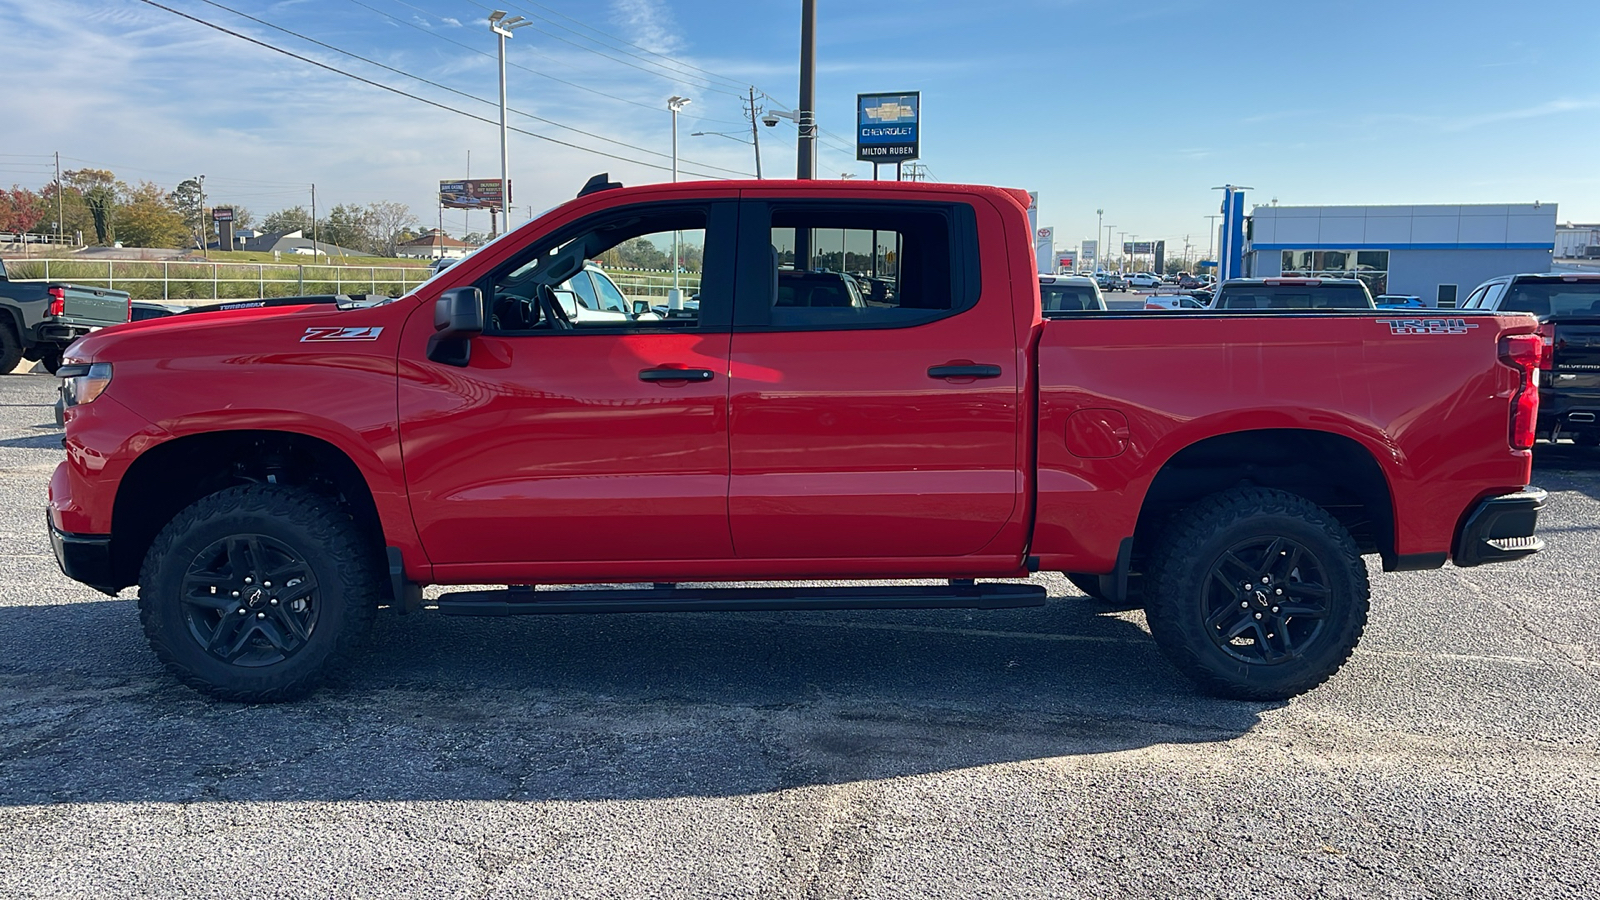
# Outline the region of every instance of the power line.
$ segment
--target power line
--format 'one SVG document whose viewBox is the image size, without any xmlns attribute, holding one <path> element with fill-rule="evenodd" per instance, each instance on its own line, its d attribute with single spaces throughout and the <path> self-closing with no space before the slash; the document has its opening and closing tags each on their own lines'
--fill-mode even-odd
<svg viewBox="0 0 1600 900">
<path fill-rule="evenodd" d="M 499 126 L 498 122 L 361 76 L 260 40 L 150 0 L 139 1 L 210 28 L 259 46 L 394 94 L 418 101 L 433 107 L 490 125 Z M 575 144 L 520 128 L 510 128 L 510 130 L 554 144 L 658 170 L 670 171 L 670 167 L 631 158 Z M 721 177 L 707 173 L 681 169 L 689 174 L 714 179 Z"/>
<path fill-rule="evenodd" d="M 493 106 L 499 106 L 496 102 L 477 96 L 387 65 L 229 7 L 212 0 L 199 0 L 206 4 L 332 51 L 462 97 Z M 528 118 L 593 138 L 666 159 L 672 159 L 669 155 L 564 124 L 560 122 L 508 107 L 511 111 Z M 737 175 L 746 174 L 740 171 L 686 159 L 693 164 Z"/>
</svg>

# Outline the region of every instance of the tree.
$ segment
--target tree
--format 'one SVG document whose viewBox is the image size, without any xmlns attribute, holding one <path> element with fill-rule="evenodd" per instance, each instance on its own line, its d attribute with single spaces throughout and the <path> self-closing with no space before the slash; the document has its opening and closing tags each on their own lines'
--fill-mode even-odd
<svg viewBox="0 0 1600 900">
<path fill-rule="evenodd" d="M 479 247 L 489 242 L 492 239 L 487 235 L 481 232 L 470 232 L 463 236 L 462 241 L 472 246 Z"/>
<path fill-rule="evenodd" d="M 203 202 L 203 185 L 196 179 L 191 178 L 180 182 L 169 196 L 169 201 L 190 233 L 190 243 L 198 246 L 202 245 L 204 237 L 208 232 L 208 224 L 205 220 L 206 213 Z"/>
<path fill-rule="evenodd" d="M 42 197 L 34 191 L 14 185 L 9 191 L 0 190 L 0 231 L 20 233 L 32 230 L 47 216 Z"/>
<path fill-rule="evenodd" d="M 402 242 L 417 223 L 408 205 L 398 202 L 384 201 L 370 204 L 366 210 L 366 219 L 372 248 L 385 256 L 392 257 L 397 255 L 398 244 Z"/>
<path fill-rule="evenodd" d="M 102 245 L 110 244 L 114 239 L 114 218 L 117 205 L 118 183 L 113 173 L 107 170 L 83 169 L 63 173 L 66 183 L 79 192 L 91 218 L 96 237 L 96 242 Z"/>
<path fill-rule="evenodd" d="M 291 208 L 283 209 L 267 215 L 262 221 L 260 230 L 270 233 L 284 233 L 299 230 L 303 232 L 308 239 L 311 235 L 312 222 L 304 207 L 296 206 Z"/>
<path fill-rule="evenodd" d="M 177 248 L 185 245 L 191 234 L 182 216 L 171 200 L 171 195 L 164 193 L 160 185 L 146 181 L 125 192 L 116 213 L 115 228 L 118 238 L 128 246 Z"/>
<path fill-rule="evenodd" d="M 217 204 L 233 209 L 233 224 L 235 229 L 250 228 L 253 224 L 255 220 L 254 213 L 246 207 L 240 204 Z"/>
<path fill-rule="evenodd" d="M 322 242 L 361 252 L 372 252 L 374 248 L 373 233 L 367 210 L 357 205 L 340 204 L 334 207 L 320 227 L 320 238 Z"/>
</svg>

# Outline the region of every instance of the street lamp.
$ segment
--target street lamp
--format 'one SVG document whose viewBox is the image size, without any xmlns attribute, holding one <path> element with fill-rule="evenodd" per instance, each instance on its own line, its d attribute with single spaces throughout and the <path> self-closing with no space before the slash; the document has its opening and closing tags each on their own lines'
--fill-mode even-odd
<svg viewBox="0 0 1600 900">
<path fill-rule="evenodd" d="M 1105 230 L 1105 243 L 1107 253 L 1102 257 L 1108 259 L 1109 257 L 1109 251 L 1111 244 L 1111 236 L 1112 230 L 1117 227 L 1114 225 L 1109 226 L 1104 226 Z"/>
<path fill-rule="evenodd" d="M 675 95 L 667 99 L 667 107 L 672 117 L 672 180 L 675 184 L 678 180 L 678 112 L 692 101 L 688 98 Z M 673 274 L 673 287 L 668 296 L 668 309 L 681 309 L 681 293 L 679 283 L 680 255 L 680 232 L 674 229 L 673 258 L 672 262 Z"/>
<path fill-rule="evenodd" d="M 1103 209 L 1097 209 L 1097 243 L 1099 239 L 1099 234 L 1103 227 Z M 1096 269 L 1103 269 L 1102 261 L 1104 257 L 1103 249 L 1096 253 Z"/>
<path fill-rule="evenodd" d="M 505 227 L 509 231 L 510 201 L 508 159 L 506 41 L 515 29 L 533 24 L 521 16 L 507 16 L 506 11 L 494 10 L 487 18 L 492 31 L 498 36 L 498 47 L 500 82 L 500 135 L 502 168 L 501 181 L 501 209 Z M 496 230 L 491 226 L 491 234 Z"/>
<path fill-rule="evenodd" d="M 722 136 L 741 143 L 751 144 L 753 141 L 746 141 L 739 135 L 734 133 L 720 132 L 710 132 L 698 131 L 691 133 L 691 136 Z M 756 176 L 758 180 L 762 178 L 760 153 L 759 148 L 759 143 L 754 143 L 755 153 Z"/>
</svg>

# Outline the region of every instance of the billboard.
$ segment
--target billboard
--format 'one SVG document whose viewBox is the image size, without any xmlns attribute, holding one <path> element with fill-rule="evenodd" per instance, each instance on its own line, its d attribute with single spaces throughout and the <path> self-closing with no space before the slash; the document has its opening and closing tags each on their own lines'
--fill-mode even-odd
<svg viewBox="0 0 1600 900">
<path fill-rule="evenodd" d="M 892 163 L 919 158 L 919 136 L 920 92 L 858 94 L 857 159 L 877 163 Z"/>
<path fill-rule="evenodd" d="M 1156 242 L 1125 242 L 1123 244 L 1123 255 L 1149 255 L 1155 252 Z"/>
<path fill-rule="evenodd" d="M 1098 261 L 1098 242 L 1095 240 L 1082 241 L 1082 248 L 1081 252 L 1085 265 L 1095 265 Z"/>
<path fill-rule="evenodd" d="M 452 181 L 441 181 L 439 185 L 439 201 L 441 206 L 448 208 L 477 209 L 504 209 L 504 204 L 501 197 L 501 183 L 499 179 L 467 179 Z"/>
</svg>

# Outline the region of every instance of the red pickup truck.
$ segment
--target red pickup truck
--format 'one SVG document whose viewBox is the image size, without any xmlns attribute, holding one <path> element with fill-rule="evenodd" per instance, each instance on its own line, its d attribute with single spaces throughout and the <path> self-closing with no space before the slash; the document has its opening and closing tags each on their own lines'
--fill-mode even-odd
<svg viewBox="0 0 1600 900">
<path fill-rule="evenodd" d="M 1388 572 L 1517 559 L 1541 549 L 1533 530 L 1545 494 L 1529 486 L 1541 342 L 1528 315 L 1397 316 L 1393 311 L 1042 313 L 1023 191 L 916 183 L 722 182 L 623 188 L 598 177 L 574 200 L 506 235 L 398 300 L 375 303 L 306 303 L 206 312 L 106 329 L 77 342 L 62 369 L 67 457 L 49 484 L 49 525 L 57 558 L 67 575 L 108 593 L 137 583 L 141 621 L 156 652 L 184 682 L 221 698 L 264 702 L 302 695 L 354 650 L 379 607 L 484 615 L 667 610 L 833 609 L 1042 606 L 1042 585 L 992 581 L 1057 570 L 1106 603 L 1143 607 L 1160 648 L 1205 690 L 1237 698 L 1287 698 L 1325 681 L 1352 652 L 1368 615 L 1368 554 Z M 671 260 L 684 300 L 663 305 L 635 295 L 626 320 L 581 320 L 557 291 L 594 261 L 604 268 L 643 258 Z M 937 579 L 935 586 L 717 587 L 730 581 Z M 422 604 L 422 584 L 508 586 L 451 592 Z"/>
</svg>

